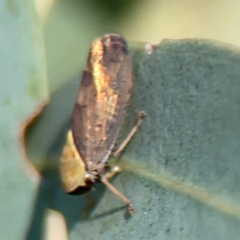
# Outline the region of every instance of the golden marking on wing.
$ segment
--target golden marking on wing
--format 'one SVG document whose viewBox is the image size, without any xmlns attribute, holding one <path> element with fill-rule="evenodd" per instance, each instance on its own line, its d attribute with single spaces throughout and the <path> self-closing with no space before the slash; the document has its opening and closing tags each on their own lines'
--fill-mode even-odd
<svg viewBox="0 0 240 240">
<path fill-rule="evenodd" d="M 110 75 L 106 73 L 106 68 L 103 64 L 103 45 L 100 39 L 93 42 L 92 47 L 91 53 L 92 55 L 91 61 L 92 67 L 92 73 L 94 77 L 94 82 L 96 87 L 97 97 L 97 102 L 101 102 L 105 100 L 104 99 L 105 95 L 110 96 L 114 93 L 114 91 L 110 86 L 111 79 Z"/>
<path fill-rule="evenodd" d="M 109 96 L 107 107 L 106 110 L 106 115 L 105 117 L 110 121 L 114 121 L 113 115 L 114 116 L 117 104 L 118 99 L 118 95 L 117 94 L 113 94 L 115 95 Z"/>
<path fill-rule="evenodd" d="M 114 95 L 107 97 L 106 95 L 103 101 L 97 104 L 96 112 L 98 120 L 96 123 L 95 130 L 96 134 L 98 139 L 105 140 L 106 138 L 106 133 L 108 130 L 110 121 L 112 124 L 114 120 L 115 122 L 114 116 L 115 116 L 117 104 L 118 96 L 119 95 L 115 94 Z"/>
<path fill-rule="evenodd" d="M 103 65 L 103 51 L 104 51 L 102 43 L 100 39 L 93 42 L 92 47 L 92 52 L 91 50 L 92 56 L 91 61 L 92 67 L 92 71 L 94 78 L 94 82 L 96 87 L 97 97 L 97 102 L 102 102 L 104 98 L 105 93 L 105 88 L 109 86 L 109 81 L 110 81 L 109 77 L 106 73 L 106 70 L 104 66 Z"/>
<path fill-rule="evenodd" d="M 95 115 L 98 120 L 95 126 L 96 138 L 100 139 L 105 140 L 106 136 L 107 129 L 109 126 L 109 122 L 112 122 L 114 120 L 114 116 L 116 109 L 118 99 L 118 95 L 114 91 L 111 86 L 112 82 L 112 76 L 106 73 L 106 68 L 103 64 L 103 45 L 100 39 L 93 42 L 91 52 L 92 56 L 91 61 L 92 67 L 92 71 L 94 78 L 94 82 L 96 89 L 97 96 L 96 97 Z"/>
</svg>

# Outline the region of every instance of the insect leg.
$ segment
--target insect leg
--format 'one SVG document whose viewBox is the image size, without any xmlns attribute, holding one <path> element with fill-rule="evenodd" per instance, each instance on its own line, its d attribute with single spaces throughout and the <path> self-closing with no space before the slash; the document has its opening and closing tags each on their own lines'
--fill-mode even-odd
<svg viewBox="0 0 240 240">
<path fill-rule="evenodd" d="M 108 179 L 110 180 L 112 178 L 118 173 L 121 172 L 121 168 L 118 166 L 114 166 L 107 172 L 106 172 L 104 176 Z"/>
<path fill-rule="evenodd" d="M 95 201 L 92 196 L 88 193 L 84 194 L 84 195 L 88 203 L 87 206 L 85 206 L 81 213 L 81 215 L 83 218 L 87 218 L 87 215 L 88 217 L 90 211 L 92 210 L 95 205 Z"/>
<path fill-rule="evenodd" d="M 118 157 L 120 153 L 121 153 L 131 140 L 138 130 L 141 125 L 143 121 L 143 119 L 146 115 L 147 114 L 143 111 L 142 111 L 138 113 L 138 116 L 137 121 L 135 125 L 132 129 L 131 131 L 126 138 L 119 147 L 113 154 L 114 157 Z"/>
<path fill-rule="evenodd" d="M 132 204 L 131 200 L 126 197 L 111 184 L 108 179 L 108 173 L 106 173 L 101 179 L 102 183 L 106 185 L 109 190 L 111 191 L 117 196 L 124 202 L 128 205 L 128 210 L 131 215 L 135 212 Z"/>
</svg>

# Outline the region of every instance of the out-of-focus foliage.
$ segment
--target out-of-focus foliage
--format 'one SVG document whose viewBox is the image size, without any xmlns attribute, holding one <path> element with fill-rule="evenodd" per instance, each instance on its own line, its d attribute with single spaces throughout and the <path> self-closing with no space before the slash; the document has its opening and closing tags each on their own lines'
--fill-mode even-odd
<svg viewBox="0 0 240 240">
<path fill-rule="evenodd" d="M 0 91 L 0 132 L 1 130 L 0 139 L 0 180 L 1 184 L 0 193 L 0 200 L 1 204 L 0 211 L 0 226 L 1 238 L 10 240 L 19 239 L 24 239 L 26 234 L 34 205 L 35 196 L 37 188 L 36 182 L 31 181 L 26 172 L 32 173 L 23 154 L 23 150 L 20 142 L 21 140 L 24 122 L 46 102 L 48 98 L 48 94 L 46 72 L 46 61 L 41 26 L 38 20 L 33 1 L 27 0 L 23 2 L 16 0 L 0 1 L 0 36 L 1 40 L 0 51 L 1 60 L 0 69 L 1 80 Z"/>
</svg>

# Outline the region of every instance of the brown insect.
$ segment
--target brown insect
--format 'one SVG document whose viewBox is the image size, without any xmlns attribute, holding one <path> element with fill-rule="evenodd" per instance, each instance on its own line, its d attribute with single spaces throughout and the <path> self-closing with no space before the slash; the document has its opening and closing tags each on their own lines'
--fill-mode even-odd
<svg viewBox="0 0 240 240">
<path fill-rule="evenodd" d="M 64 188 L 67 193 L 72 194 L 82 194 L 88 192 L 94 183 L 100 181 L 104 183 L 111 191 L 128 204 L 130 214 L 134 211 L 131 201 L 116 189 L 108 180 L 116 173 L 121 170 L 117 166 L 109 171 L 105 170 L 106 163 L 111 156 L 118 156 L 126 146 L 134 135 L 141 124 L 145 113 L 141 111 L 138 116 L 138 120 L 136 124 L 125 140 L 120 146 L 117 151 L 113 152 L 121 125 L 125 116 L 125 111 L 129 101 L 132 91 L 132 71 L 131 62 L 126 41 L 119 34 L 107 34 L 93 42 L 89 54 L 87 62 L 87 66 L 84 71 L 76 103 L 73 111 L 71 129 L 68 134 L 66 144 L 64 147 L 61 159 L 61 175 Z"/>
</svg>

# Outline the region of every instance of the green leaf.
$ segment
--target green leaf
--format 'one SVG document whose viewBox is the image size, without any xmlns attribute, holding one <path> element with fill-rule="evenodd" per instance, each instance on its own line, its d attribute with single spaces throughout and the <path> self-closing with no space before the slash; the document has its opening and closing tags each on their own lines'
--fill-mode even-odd
<svg viewBox="0 0 240 240">
<path fill-rule="evenodd" d="M 84 196 L 69 196 L 64 193 L 61 187 L 58 171 L 59 160 L 74 103 L 78 89 L 79 79 L 71 81 L 53 94 L 50 104 L 38 122 L 33 126 L 29 136 L 29 152 L 39 157 L 38 162 L 45 180 L 45 185 L 39 192 L 39 199 L 45 198 L 45 208 L 52 208 L 61 212 L 65 217 L 71 239 L 212 239 L 236 239 L 240 234 L 239 225 L 240 217 L 239 192 L 240 170 L 239 158 L 240 152 L 240 79 L 240 58 L 239 51 L 218 43 L 205 40 L 189 40 L 175 41 L 165 40 L 158 46 L 154 46 L 150 55 L 146 52 L 144 44 L 136 44 L 131 46 L 131 53 L 133 61 L 134 90 L 123 130 L 119 142 L 124 138 L 134 124 L 138 111 L 145 110 L 147 115 L 139 131 L 126 149 L 119 162 L 123 170 L 112 182 L 116 187 L 133 201 L 136 209 L 136 214 L 130 218 L 125 215 L 126 211 L 124 204 L 101 184 L 97 185 L 95 190 L 90 193 L 96 204 L 87 218 L 81 216 L 83 209 L 89 204 Z M 39 201 L 34 212 L 36 220 L 41 201 Z M 32 223 L 32 230 L 37 228 L 38 220 Z"/>
<path fill-rule="evenodd" d="M 0 219 L 0 230 L 2 239 L 24 239 L 29 223 L 31 217 L 35 194 L 37 189 L 37 182 L 32 181 L 28 173 L 32 173 L 31 169 L 24 155 L 22 144 L 23 127 L 27 119 L 37 111 L 46 103 L 48 96 L 46 73 L 45 52 L 40 24 L 36 16 L 34 1 L 30 0 L 26 1 L 22 4 L 16 0 L 9 0 L 0 2 L 0 36 L 1 40 L 0 51 L 1 61 L 0 70 L 1 76 L 0 99 L 1 104 L 0 107 L 1 114 L 0 123 L 1 128 L 0 147 L 0 159 L 1 163 L 0 172 L 0 180 L 1 184 L 0 193 L 1 204 Z"/>
</svg>

